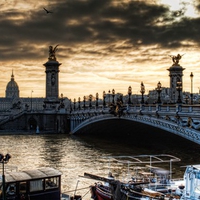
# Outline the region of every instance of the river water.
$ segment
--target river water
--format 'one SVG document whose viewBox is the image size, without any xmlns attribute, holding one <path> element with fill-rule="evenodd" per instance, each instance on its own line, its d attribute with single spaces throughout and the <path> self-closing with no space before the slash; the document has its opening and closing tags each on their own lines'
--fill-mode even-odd
<svg viewBox="0 0 200 200">
<path fill-rule="evenodd" d="M 85 179 L 80 177 L 86 172 L 102 176 L 107 176 L 109 169 L 108 162 L 103 159 L 104 156 L 117 155 L 128 155 L 151 154 L 159 154 L 164 153 L 173 155 L 180 158 L 181 162 L 173 164 L 173 169 L 175 172 L 174 177 L 179 176 L 183 176 L 184 169 L 179 166 L 190 164 L 200 164 L 200 145 L 191 142 L 176 136 L 172 134 L 160 137 L 154 134 L 146 136 L 142 135 L 135 137 L 110 137 L 107 135 L 102 136 L 100 135 L 84 135 L 72 136 L 65 134 L 58 135 L 54 134 L 45 135 L 31 134 L 26 135 L 17 133 L 17 135 L 13 134 L 1 134 L 0 139 L 1 143 L 0 148 L 0 153 L 4 154 L 9 153 L 12 157 L 7 165 L 8 166 L 17 166 L 18 170 L 31 169 L 42 167 L 53 167 L 58 169 L 63 172 L 62 179 L 62 191 L 73 194 L 78 180 L 78 189 L 86 187 L 88 189 L 76 191 L 81 194 L 84 195 L 86 200 L 89 195 L 89 190 L 88 185 L 95 182 L 94 180 Z"/>
</svg>

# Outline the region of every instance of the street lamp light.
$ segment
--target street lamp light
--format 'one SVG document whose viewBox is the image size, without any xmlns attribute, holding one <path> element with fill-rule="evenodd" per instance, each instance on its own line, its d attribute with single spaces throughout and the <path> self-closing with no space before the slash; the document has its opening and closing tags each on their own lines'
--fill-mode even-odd
<svg viewBox="0 0 200 200">
<path fill-rule="evenodd" d="M 162 86 L 160 82 L 160 80 L 157 84 L 157 88 L 156 88 L 158 95 L 157 103 L 160 104 L 161 102 L 160 94 L 162 90 L 161 86 L 162 88 Z"/>
<path fill-rule="evenodd" d="M 130 85 L 128 88 L 128 96 L 129 94 L 128 104 L 131 104 L 131 100 L 130 97 L 132 93 L 132 87 Z"/>
<path fill-rule="evenodd" d="M 180 93 L 182 90 L 182 82 L 180 81 L 177 82 L 177 87 L 176 88 L 178 92 L 178 98 L 177 103 L 182 103 L 182 102 L 181 98 Z"/>
<path fill-rule="evenodd" d="M 190 76 L 191 80 L 191 95 L 190 93 L 191 99 L 191 105 L 193 105 L 193 76 L 194 76 L 192 72 L 191 72 Z"/>
<path fill-rule="evenodd" d="M 104 109 L 106 105 L 105 99 L 106 97 L 106 94 L 104 90 L 103 92 L 103 105 Z"/>
<path fill-rule="evenodd" d="M 113 88 L 112 93 L 112 99 L 113 97 L 112 103 L 114 104 L 115 103 L 114 100 L 115 94 L 115 90 Z"/>
<path fill-rule="evenodd" d="M 140 91 L 142 95 L 141 104 L 144 104 L 144 99 L 145 87 L 142 81 L 141 83 L 141 90 Z"/>
<path fill-rule="evenodd" d="M 2 179 L 3 193 L 3 200 L 6 200 L 6 195 L 5 180 L 5 175 L 4 168 L 4 164 L 7 164 L 9 160 L 11 157 L 11 155 L 10 154 L 6 154 L 5 156 L 2 154 L 0 154 L 0 163 L 2 163 Z"/>
</svg>

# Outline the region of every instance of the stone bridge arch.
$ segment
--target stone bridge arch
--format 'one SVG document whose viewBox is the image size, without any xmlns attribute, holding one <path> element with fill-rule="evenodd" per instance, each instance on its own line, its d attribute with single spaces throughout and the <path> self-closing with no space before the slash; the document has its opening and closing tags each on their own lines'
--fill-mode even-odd
<svg viewBox="0 0 200 200">
<path fill-rule="evenodd" d="M 28 120 L 28 130 L 35 131 L 36 131 L 37 126 L 38 124 L 37 119 L 33 116 L 31 116 Z"/>
<path fill-rule="evenodd" d="M 189 127 L 185 127 L 180 123 L 176 123 L 173 121 L 171 121 L 161 118 L 160 119 L 155 117 L 144 115 L 139 115 L 131 114 L 122 116 L 119 118 L 110 114 L 106 114 L 102 115 L 96 115 L 88 117 L 79 117 L 81 116 L 75 117 L 75 116 L 71 118 L 71 134 L 75 134 L 85 127 L 97 122 L 100 122 L 106 120 L 110 120 L 114 119 L 125 120 L 141 123 L 169 132 L 194 142 L 198 144 L 200 144 L 200 136 L 199 131 L 192 129 Z"/>
</svg>

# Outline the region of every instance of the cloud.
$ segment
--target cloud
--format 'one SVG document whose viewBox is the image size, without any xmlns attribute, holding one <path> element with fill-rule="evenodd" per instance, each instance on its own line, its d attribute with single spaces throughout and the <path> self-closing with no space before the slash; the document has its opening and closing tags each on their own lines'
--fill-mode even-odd
<svg viewBox="0 0 200 200">
<path fill-rule="evenodd" d="M 176 55 L 178 50 L 184 53 L 190 49 L 195 50 L 199 47 L 200 17 L 192 18 L 185 15 L 185 9 L 180 15 L 176 16 L 176 11 L 171 11 L 169 6 L 148 1 L 130 1 L 102 0 L 98 1 L 90 0 L 63 0 L 41 1 L 36 3 L 34 0 L 20 0 L 16 1 L 1 3 L 2 12 L 0 14 L 0 33 L 1 31 L 0 43 L 1 67 L 7 67 L 8 72 L 12 69 L 13 65 L 20 70 L 21 74 L 19 78 L 20 85 L 32 78 L 34 83 L 40 76 L 41 80 L 40 83 L 35 83 L 42 90 L 44 87 L 41 81 L 45 81 L 45 77 L 43 63 L 47 62 L 49 45 L 55 45 L 59 44 L 57 55 L 58 60 L 63 63 L 60 68 L 62 73 L 70 77 L 74 76 L 80 72 L 79 78 L 88 76 L 86 80 L 91 81 L 96 78 L 99 81 L 106 81 L 110 84 L 116 81 L 120 84 L 135 81 L 140 82 L 147 73 L 151 76 L 151 71 L 155 74 L 159 72 L 160 74 L 167 73 L 165 70 L 172 64 L 168 56 L 173 53 Z M 196 11 L 200 8 L 200 2 L 196 0 Z M 43 9 L 44 7 L 54 12 L 47 14 Z M 34 68 L 35 72 L 29 73 Z M 106 76 L 100 79 L 99 76 Z M 134 76 L 134 80 L 130 79 Z"/>
<path fill-rule="evenodd" d="M 132 44 L 133 49 L 138 46 L 158 44 L 162 48 L 172 48 L 181 46 L 181 41 L 186 40 L 198 41 L 196 34 L 199 30 L 199 19 L 189 19 L 184 17 L 178 22 L 174 22 L 175 17 L 170 16 L 170 11 L 168 7 L 161 5 L 149 4 L 144 1 L 133 1 L 116 3 L 116 1 L 106 0 L 96 1 L 90 0 L 86 1 L 80 0 L 69 1 L 55 1 L 49 5 L 49 10 L 53 10 L 53 14 L 46 14 L 42 6 L 32 9 L 32 7 L 24 9 L 10 9 L 1 13 L 0 28 L 2 36 L 0 39 L 1 47 L 0 52 L 4 59 L 23 59 L 24 55 L 33 59 L 44 56 L 44 45 L 48 46 L 50 43 L 55 45 L 59 43 L 65 47 L 70 47 L 87 43 L 98 45 L 106 45 L 110 44 L 110 48 L 116 48 L 111 44 L 126 40 L 129 44 Z M 195 30 L 195 37 L 191 31 L 190 27 Z"/>
</svg>

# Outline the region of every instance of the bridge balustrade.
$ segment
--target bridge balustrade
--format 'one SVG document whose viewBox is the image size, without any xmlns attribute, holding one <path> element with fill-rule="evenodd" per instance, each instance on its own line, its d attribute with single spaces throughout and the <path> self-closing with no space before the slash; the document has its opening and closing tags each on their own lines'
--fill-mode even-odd
<svg viewBox="0 0 200 200">
<path fill-rule="evenodd" d="M 75 122 L 73 122 L 71 128 L 71 132 L 74 133 L 84 127 L 92 123 L 103 120 L 119 118 L 124 119 L 135 121 L 159 128 L 173 133 L 188 139 L 199 144 L 200 144 L 200 115 L 199 110 L 200 112 L 200 106 L 184 105 L 169 105 L 147 104 L 141 105 L 126 105 L 125 109 L 121 116 L 110 114 L 110 108 L 101 106 L 95 107 L 89 109 L 79 110 L 71 113 L 71 120 Z"/>
</svg>

